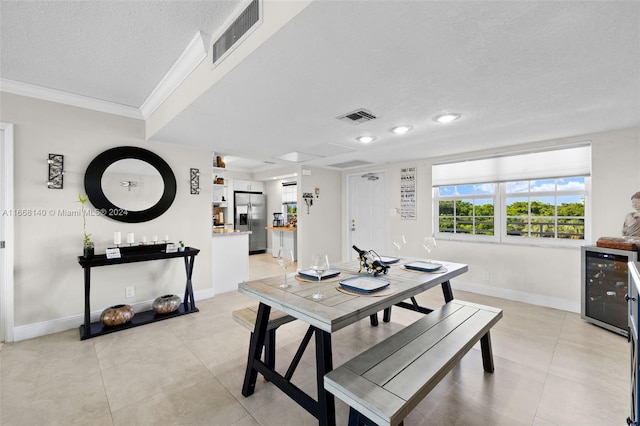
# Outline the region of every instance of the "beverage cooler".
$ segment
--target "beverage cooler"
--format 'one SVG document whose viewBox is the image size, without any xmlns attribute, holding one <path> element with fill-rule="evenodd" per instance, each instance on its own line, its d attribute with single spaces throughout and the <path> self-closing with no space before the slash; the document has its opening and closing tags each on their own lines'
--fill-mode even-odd
<svg viewBox="0 0 640 426">
<path fill-rule="evenodd" d="M 592 246 L 582 246 L 582 271 L 581 275 L 582 281 L 581 316 L 584 320 L 624 336 L 628 336 L 628 305 L 625 299 L 629 286 L 629 278 L 628 261 L 637 262 L 638 257 L 636 251 L 631 251 Z"/>
</svg>

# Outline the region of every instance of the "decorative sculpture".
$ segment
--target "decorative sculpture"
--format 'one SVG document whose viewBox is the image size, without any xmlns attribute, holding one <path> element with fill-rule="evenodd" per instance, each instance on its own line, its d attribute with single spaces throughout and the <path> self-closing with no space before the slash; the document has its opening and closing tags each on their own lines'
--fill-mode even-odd
<svg viewBox="0 0 640 426">
<path fill-rule="evenodd" d="M 635 211 L 627 214 L 625 217 L 622 230 L 622 235 L 625 237 L 640 237 L 640 191 L 632 195 L 631 200 L 631 204 Z"/>
</svg>

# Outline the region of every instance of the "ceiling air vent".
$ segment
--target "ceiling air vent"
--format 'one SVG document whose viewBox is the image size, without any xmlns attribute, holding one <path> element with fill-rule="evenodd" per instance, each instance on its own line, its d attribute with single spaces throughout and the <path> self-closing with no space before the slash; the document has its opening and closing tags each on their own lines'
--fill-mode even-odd
<svg viewBox="0 0 640 426">
<path fill-rule="evenodd" d="M 214 65 L 223 59 L 230 50 L 254 25 L 260 21 L 260 9 L 259 0 L 253 0 L 249 5 L 231 25 L 213 44 L 212 53 Z"/>
<path fill-rule="evenodd" d="M 354 125 L 358 125 L 365 122 L 373 120 L 377 118 L 372 112 L 362 108 L 357 110 L 356 110 L 341 116 L 335 118 L 337 119 Z"/>
</svg>

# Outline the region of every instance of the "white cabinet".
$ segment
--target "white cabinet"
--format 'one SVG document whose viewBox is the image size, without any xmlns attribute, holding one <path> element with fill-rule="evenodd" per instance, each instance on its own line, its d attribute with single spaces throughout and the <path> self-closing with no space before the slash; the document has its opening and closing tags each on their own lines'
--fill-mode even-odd
<svg viewBox="0 0 640 426">
<path fill-rule="evenodd" d="M 293 251 L 294 258 L 297 262 L 297 232 L 294 230 L 272 230 L 272 256 L 277 257 L 279 249 L 282 247 L 288 252 L 289 250 Z"/>
<path fill-rule="evenodd" d="M 234 191 L 243 191 L 260 192 L 264 192 L 264 186 L 263 182 L 251 181 L 242 180 L 234 179 L 233 185 Z"/>
</svg>

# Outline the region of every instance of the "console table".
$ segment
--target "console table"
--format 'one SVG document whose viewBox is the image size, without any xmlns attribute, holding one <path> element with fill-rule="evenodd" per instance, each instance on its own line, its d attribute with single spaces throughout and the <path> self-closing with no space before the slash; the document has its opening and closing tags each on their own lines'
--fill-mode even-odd
<svg viewBox="0 0 640 426">
<path fill-rule="evenodd" d="M 187 246 L 183 252 L 167 253 L 163 251 L 133 252 L 123 252 L 120 258 L 112 259 L 107 259 L 106 254 L 100 254 L 88 259 L 78 255 L 78 262 L 84 270 L 84 285 L 85 299 L 84 324 L 80 326 L 80 338 L 83 340 L 97 336 L 153 322 L 200 311 L 195 306 L 192 284 L 192 276 L 195 257 L 201 250 Z M 117 326 L 106 326 L 99 321 L 90 323 L 90 306 L 91 268 L 129 263 L 157 260 L 171 259 L 173 258 L 184 258 L 186 274 L 186 282 L 184 299 L 178 310 L 168 314 L 157 314 L 152 310 L 136 313 L 130 322 Z"/>
</svg>

